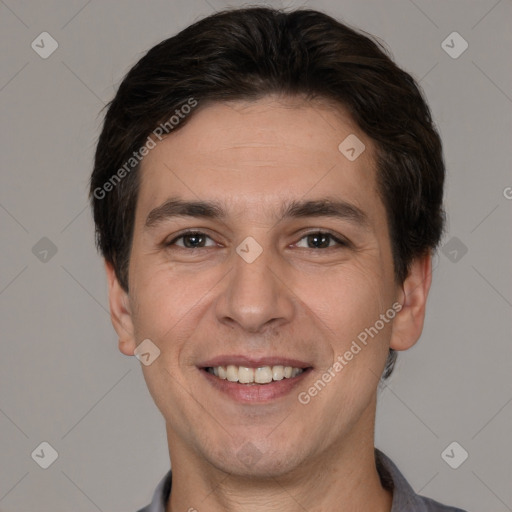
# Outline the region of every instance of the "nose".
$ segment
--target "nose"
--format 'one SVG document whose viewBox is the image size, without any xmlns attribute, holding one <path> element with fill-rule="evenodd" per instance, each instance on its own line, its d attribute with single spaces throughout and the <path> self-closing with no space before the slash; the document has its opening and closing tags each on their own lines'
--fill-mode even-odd
<svg viewBox="0 0 512 512">
<path fill-rule="evenodd" d="M 218 321 L 231 327 L 235 324 L 240 328 L 251 333 L 261 332 L 270 327 L 274 328 L 291 321 L 293 317 L 295 309 L 293 293 L 287 279 L 284 260 L 280 258 L 268 247 L 253 261 L 247 260 L 234 251 L 231 257 L 232 270 L 228 275 L 216 304 L 216 313 Z"/>
</svg>

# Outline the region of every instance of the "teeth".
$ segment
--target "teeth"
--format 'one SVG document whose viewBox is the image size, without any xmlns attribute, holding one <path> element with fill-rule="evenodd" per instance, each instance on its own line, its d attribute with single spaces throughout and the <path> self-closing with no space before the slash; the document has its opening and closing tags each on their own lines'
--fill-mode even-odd
<svg viewBox="0 0 512 512">
<path fill-rule="evenodd" d="M 215 375 L 222 379 L 226 379 L 227 377 L 226 369 L 222 366 L 214 368 L 214 373 L 216 369 L 218 373 L 216 374 Z"/>
<path fill-rule="evenodd" d="M 238 382 L 243 383 L 249 383 L 254 382 L 254 369 L 245 367 L 239 367 L 238 370 Z"/>
<path fill-rule="evenodd" d="M 210 373 L 223 380 L 227 380 L 231 382 L 239 382 L 245 384 L 255 383 L 264 384 L 274 381 L 278 381 L 284 378 L 291 378 L 301 374 L 304 370 L 301 368 L 280 365 L 260 367 L 256 369 L 242 366 L 228 365 L 227 367 L 221 366 L 206 369 Z"/>
<path fill-rule="evenodd" d="M 255 375 L 254 381 L 257 383 L 262 384 L 268 383 L 272 381 L 273 376 L 273 372 L 271 367 L 267 366 L 263 367 L 261 367 L 256 369 L 254 373 Z"/>
<path fill-rule="evenodd" d="M 233 365 L 228 365 L 226 369 L 226 377 L 228 381 L 233 382 L 238 382 L 238 368 Z"/>
<path fill-rule="evenodd" d="M 280 365 L 278 365 L 272 367 L 272 379 L 276 381 L 282 380 L 284 377 L 284 367 Z"/>
</svg>

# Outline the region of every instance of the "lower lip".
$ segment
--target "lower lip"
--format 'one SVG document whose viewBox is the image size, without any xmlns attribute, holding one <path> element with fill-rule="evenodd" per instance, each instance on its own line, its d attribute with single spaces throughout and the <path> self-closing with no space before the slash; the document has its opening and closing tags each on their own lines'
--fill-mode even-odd
<svg viewBox="0 0 512 512">
<path fill-rule="evenodd" d="M 241 384 L 237 382 L 231 382 L 226 379 L 221 379 L 205 370 L 200 370 L 210 384 L 220 391 L 236 401 L 246 403 L 262 403 L 269 402 L 287 395 L 305 379 L 311 369 L 307 368 L 300 374 L 292 378 L 285 378 L 279 381 L 275 381 L 265 384 Z"/>
</svg>

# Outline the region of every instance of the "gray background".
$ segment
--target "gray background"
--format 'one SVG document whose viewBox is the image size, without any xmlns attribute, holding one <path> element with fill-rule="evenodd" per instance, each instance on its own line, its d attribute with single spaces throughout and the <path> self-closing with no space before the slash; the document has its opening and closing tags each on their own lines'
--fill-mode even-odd
<svg viewBox="0 0 512 512">
<path fill-rule="evenodd" d="M 169 466 L 164 423 L 145 386 L 138 360 L 121 355 L 109 316 L 103 265 L 94 248 L 92 219 L 86 201 L 87 183 L 101 120 L 100 110 L 112 97 L 121 78 L 147 49 L 195 20 L 227 6 L 222 0 L 137 1 L 63 0 L 45 1 L 0 0 L 0 37 L 3 50 L 0 72 L 1 149 L 0 216 L 1 238 L 0 293 L 1 344 L 0 373 L 0 508 L 1 512 L 35 511 L 133 511 L 149 502 L 154 487 Z M 400 0 L 322 1 L 306 3 L 384 39 L 399 64 L 421 81 L 444 141 L 448 176 L 446 199 L 449 221 L 444 243 L 450 244 L 438 256 L 424 334 L 416 347 L 401 355 L 394 375 L 380 393 L 375 444 L 393 458 L 417 492 L 474 511 L 512 511 L 512 401 L 510 323 L 512 303 L 510 222 L 512 205 L 511 149 L 512 117 L 511 35 L 512 5 L 511 0 L 453 1 Z M 42 59 L 30 46 L 41 32 L 48 31 L 60 46 L 48 59 Z M 440 454 L 454 440 L 470 454 L 458 470 L 449 467 Z M 42 441 L 49 442 L 60 455 L 45 471 L 30 456 Z M 470 44 L 467 50 L 455 60 L 440 45 L 455 30 Z M 58 252 L 42 252 L 50 246 L 45 237 L 52 241 Z"/>
</svg>

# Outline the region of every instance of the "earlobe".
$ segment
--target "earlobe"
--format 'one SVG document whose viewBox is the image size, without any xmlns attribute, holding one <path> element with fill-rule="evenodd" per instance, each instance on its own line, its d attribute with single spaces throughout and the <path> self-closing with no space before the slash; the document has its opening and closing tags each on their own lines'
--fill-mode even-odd
<svg viewBox="0 0 512 512">
<path fill-rule="evenodd" d="M 128 294 L 121 286 L 118 280 L 113 267 L 111 263 L 105 261 L 105 267 L 107 278 L 109 293 L 109 301 L 111 320 L 113 326 L 119 338 L 119 350 L 126 355 L 133 356 L 136 347 L 133 324 L 132 315 L 130 307 Z"/>
<path fill-rule="evenodd" d="M 425 315 L 427 298 L 430 288 L 432 277 L 432 258 L 430 254 L 416 258 L 412 263 L 408 275 L 403 284 L 398 300 L 403 307 L 394 319 L 390 347 L 396 351 L 406 350 L 413 346 L 419 338 L 422 332 Z"/>
</svg>

